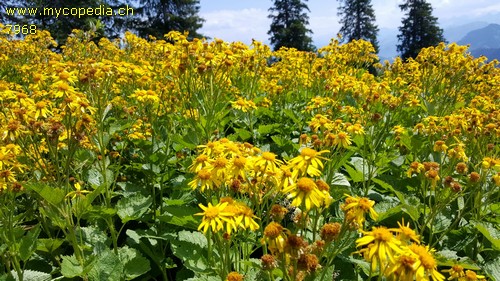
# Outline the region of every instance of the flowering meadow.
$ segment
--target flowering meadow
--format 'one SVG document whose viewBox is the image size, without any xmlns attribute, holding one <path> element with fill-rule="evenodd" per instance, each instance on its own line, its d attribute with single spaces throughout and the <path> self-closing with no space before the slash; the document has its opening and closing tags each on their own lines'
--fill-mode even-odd
<svg viewBox="0 0 500 281">
<path fill-rule="evenodd" d="M 341 45 L 335 38 L 315 54 L 286 48 L 272 52 L 268 46 L 256 41 L 249 45 L 219 40 L 188 40 L 182 33 L 172 32 L 161 38 L 142 39 L 130 33 L 115 41 L 94 38 L 92 33 L 75 30 L 65 45 L 58 47 L 45 30 L 16 41 L 0 26 L 0 103 L 0 280 L 231 280 L 409 280 L 500 280 L 500 69 L 497 62 L 470 56 L 465 46 L 443 44 L 422 50 L 416 59 L 379 63 L 372 46 L 363 40 Z"/>
</svg>

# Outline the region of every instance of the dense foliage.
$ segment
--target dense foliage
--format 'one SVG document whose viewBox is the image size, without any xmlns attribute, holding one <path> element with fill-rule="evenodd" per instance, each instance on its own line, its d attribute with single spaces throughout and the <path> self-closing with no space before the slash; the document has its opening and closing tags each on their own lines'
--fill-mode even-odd
<svg viewBox="0 0 500 281">
<path fill-rule="evenodd" d="M 451 280 L 500 279 L 500 154 L 500 69 L 482 59 L 469 56 L 466 47 L 445 44 L 423 49 L 416 58 L 379 65 L 369 42 L 355 40 L 342 46 L 335 39 L 316 54 L 285 47 L 273 53 L 268 46 L 255 41 L 250 46 L 237 42 L 189 40 L 179 32 L 170 32 L 165 40 L 146 41 L 127 32 L 121 40 L 111 41 L 105 38 L 94 44 L 93 35 L 76 30 L 59 53 L 50 51 L 54 41 L 46 31 L 15 41 L 2 31 L 0 42 L 0 280 L 50 280 L 58 278 L 92 280 L 310 280 Z M 377 76 L 366 69 L 375 64 Z"/>
</svg>

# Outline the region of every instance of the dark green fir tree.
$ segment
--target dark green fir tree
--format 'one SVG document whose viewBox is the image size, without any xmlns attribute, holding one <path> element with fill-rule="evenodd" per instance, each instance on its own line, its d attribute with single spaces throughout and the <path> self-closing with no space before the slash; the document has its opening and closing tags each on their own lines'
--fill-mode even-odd
<svg viewBox="0 0 500 281">
<path fill-rule="evenodd" d="M 432 15 L 432 6 L 424 0 L 407 0 L 399 6 L 403 12 L 406 12 L 405 16 L 402 21 L 402 25 L 399 29 L 398 42 L 397 49 L 403 59 L 411 58 L 415 58 L 423 47 L 437 46 L 440 42 L 444 42 L 443 30 L 439 27 L 437 18 Z"/>
<path fill-rule="evenodd" d="M 358 40 L 362 39 L 371 42 L 377 53 L 379 49 L 377 38 L 377 34 L 379 30 L 375 22 L 376 20 L 375 13 L 370 0 L 339 0 L 340 4 L 338 8 L 338 14 L 340 17 L 341 28 L 339 32 L 342 37 L 344 42 L 349 42 L 353 40 Z"/>
<path fill-rule="evenodd" d="M 204 20 L 199 16 L 200 4 L 200 0 L 139 0 L 142 6 L 138 10 L 140 17 L 135 21 L 134 25 L 140 36 L 145 37 L 151 35 L 159 38 L 163 38 L 163 35 L 171 31 L 189 32 L 188 39 L 203 37 L 198 31 L 202 26 Z"/>
<path fill-rule="evenodd" d="M 270 37 L 270 42 L 274 49 L 277 50 L 283 47 L 295 48 L 302 51 L 314 51 L 315 48 L 312 43 L 312 39 L 309 34 L 313 34 L 311 30 L 307 28 L 309 21 L 309 17 L 306 12 L 310 10 L 309 9 L 305 2 L 300 0 L 275 0 L 273 5 L 269 10 L 270 13 L 268 17 L 272 20 L 268 34 Z"/>
</svg>

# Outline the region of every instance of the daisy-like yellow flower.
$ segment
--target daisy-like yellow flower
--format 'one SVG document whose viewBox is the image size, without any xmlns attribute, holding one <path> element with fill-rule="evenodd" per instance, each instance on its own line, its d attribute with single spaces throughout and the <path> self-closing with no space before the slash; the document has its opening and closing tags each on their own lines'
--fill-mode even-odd
<svg viewBox="0 0 500 281">
<path fill-rule="evenodd" d="M 485 280 L 486 278 L 485 276 L 481 275 L 477 275 L 474 271 L 468 270 L 467 270 L 464 277 L 457 279 L 460 281 L 470 281 Z"/>
<path fill-rule="evenodd" d="M 224 229 L 224 224 L 227 225 L 226 229 L 234 229 L 235 225 L 233 220 L 233 214 L 229 212 L 224 211 L 229 202 L 225 202 L 223 203 L 219 203 L 214 206 L 210 203 L 206 206 L 199 204 L 199 206 L 204 212 L 194 214 L 198 216 L 203 216 L 202 221 L 199 226 L 198 231 L 202 230 L 205 234 L 210 227 L 213 232 L 217 232 Z"/>
<path fill-rule="evenodd" d="M 432 254 L 436 250 L 431 249 L 427 246 L 419 245 L 415 243 L 407 247 L 410 251 L 414 252 L 419 258 L 413 266 L 413 268 L 415 271 L 416 280 L 419 281 L 430 280 L 429 277 L 430 277 L 435 281 L 444 281 L 444 276 L 437 271 L 437 264 Z"/>
<path fill-rule="evenodd" d="M 384 274 L 388 277 L 393 277 L 393 280 L 406 281 L 413 281 L 415 276 L 415 272 L 414 267 L 418 260 L 418 256 L 414 253 L 406 248 L 406 251 L 402 251 L 402 253 L 396 256 L 394 263 L 392 263 Z"/>
<path fill-rule="evenodd" d="M 371 231 L 365 231 L 361 230 L 364 236 L 356 240 L 356 247 L 365 247 L 357 252 L 363 255 L 365 259 L 371 262 L 371 270 L 374 271 L 379 267 L 383 269 L 389 264 L 393 264 L 396 262 L 395 255 L 401 252 L 400 246 L 401 242 L 395 238 L 391 231 L 382 226 L 380 227 L 373 227 Z"/>
<path fill-rule="evenodd" d="M 410 177 L 414 174 L 419 174 L 425 171 L 424 165 L 416 161 L 411 163 L 409 168 L 407 172 L 407 176 Z"/>
<path fill-rule="evenodd" d="M 288 197 L 293 199 L 291 205 L 298 207 L 304 206 L 306 211 L 310 210 L 313 205 L 318 208 L 325 202 L 325 194 L 320 191 L 317 185 L 311 178 L 302 177 L 297 182 L 282 190 L 283 193 L 289 193 Z"/>
<path fill-rule="evenodd" d="M 243 111 L 241 112 L 246 112 L 253 109 L 257 109 L 257 108 L 254 102 L 250 100 L 246 100 L 246 99 L 240 97 L 238 100 L 230 102 L 233 108 L 239 110 Z"/>
<path fill-rule="evenodd" d="M 406 243 L 410 243 L 410 241 L 413 241 L 418 244 L 420 243 L 419 236 L 414 230 L 409 227 L 409 223 L 408 222 L 405 226 L 404 219 L 403 219 L 401 223 L 399 221 L 398 224 L 399 228 L 398 228 L 394 230 L 398 233 L 397 234 L 396 238 L 402 242 Z"/>
<path fill-rule="evenodd" d="M 328 150 L 317 151 L 310 148 L 306 147 L 301 150 L 300 155 L 288 161 L 289 166 L 293 168 L 296 173 L 300 171 L 303 175 L 306 173 L 312 177 L 321 175 L 321 170 L 324 166 L 321 160 L 326 160 L 326 158 L 322 157 L 321 154 L 328 153 Z"/>
<path fill-rule="evenodd" d="M 69 192 L 66 196 L 66 198 L 68 198 L 74 199 L 78 196 L 84 196 L 84 194 L 89 193 L 91 192 L 87 190 L 81 190 L 81 186 L 78 182 L 74 184 L 75 191 Z"/>
<path fill-rule="evenodd" d="M 283 164 L 282 160 L 276 159 L 276 154 L 275 154 L 271 152 L 263 152 L 256 160 L 253 164 L 254 168 L 258 171 L 264 172 L 268 170 L 277 173 L 279 172 L 279 166 Z"/>
<path fill-rule="evenodd" d="M 497 187 L 500 187 L 500 173 L 498 173 L 494 175 L 493 174 L 492 178 L 494 182 Z"/>
<path fill-rule="evenodd" d="M 205 168 L 203 168 L 197 172 L 197 174 L 194 179 L 190 182 L 187 184 L 194 190 L 200 188 L 202 193 L 206 189 L 214 190 L 220 186 L 221 182 L 220 180 L 213 176 L 211 171 Z"/>
<path fill-rule="evenodd" d="M 193 162 L 189 169 L 190 172 L 197 172 L 201 170 L 203 168 L 209 165 L 209 158 L 208 156 L 204 154 L 199 154 Z"/>
<path fill-rule="evenodd" d="M 350 137 L 347 133 L 343 132 L 339 132 L 336 137 L 334 145 L 346 148 L 350 146 L 352 142 Z"/>
<path fill-rule="evenodd" d="M 290 231 L 278 223 L 276 222 L 271 222 L 265 227 L 264 231 L 264 235 L 262 239 L 261 238 L 261 243 L 267 245 L 267 248 L 274 254 L 283 252 L 286 244 L 287 236 Z"/>
<path fill-rule="evenodd" d="M 253 210 L 248 207 L 245 203 L 236 201 L 229 197 L 225 197 L 220 200 L 221 203 L 227 202 L 228 204 L 224 209 L 224 211 L 233 214 L 234 222 L 235 227 L 239 227 L 243 229 L 249 229 L 254 231 L 260 228 L 259 224 L 255 220 L 257 217 L 254 215 Z M 231 232 L 229 229 L 228 231 L 229 235 Z"/>
<path fill-rule="evenodd" d="M 450 275 L 447 280 L 462 280 L 465 276 L 464 268 L 461 266 L 457 264 L 455 264 L 449 269 L 441 271 L 449 274 Z"/>
<path fill-rule="evenodd" d="M 351 196 L 347 194 L 344 195 L 347 196 L 344 204 L 339 207 L 344 211 L 347 220 L 356 224 L 361 229 L 365 220 L 365 214 L 368 213 L 373 220 L 377 220 L 378 215 L 373 208 L 375 202 L 364 197 L 360 198 Z"/>
</svg>

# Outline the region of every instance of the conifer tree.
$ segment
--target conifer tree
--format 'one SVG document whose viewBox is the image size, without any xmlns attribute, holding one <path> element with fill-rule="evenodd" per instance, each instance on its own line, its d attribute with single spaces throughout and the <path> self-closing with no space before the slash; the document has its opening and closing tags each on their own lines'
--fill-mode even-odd
<svg viewBox="0 0 500 281">
<path fill-rule="evenodd" d="M 309 23 L 309 17 L 305 11 L 310 11 L 308 7 L 302 0 L 275 0 L 273 6 L 269 9 L 270 15 L 268 16 L 272 21 L 268 35 L 270 35 L 270 42 L 275 51 L 284 46 L 304 51 L 312 51 L 315 49 L 312 43 L 312 39 L 308 34 L 312 34 L 312 31 L 306 27 Z"/>
<path fill-rule="evenodd" d="M 370 0 L 337 0 L 340 2 L 338 15 L 341 17 L 340 22 L 342 26 L 339 32 L 341 35 L 344 41 L 349 42 L 353 40 L 358 40 L 362 39 L 371 42 L 377 53 L 379 49 L 377 38 L 377 34 L 379 30 L 375 22 L 376 20 L 374 10 Z"/>
<path fill-rule="evenodd" d="M 399 29 L 398 42 L 397 49 L 403 59 L 412 58 L 416 57 L 422 48 L 433 46 L 437 46 L 440 42 L 444 42 L 443 30 L 439 26 L 436 17 L 432 16 L 432 6 L 424 0 L 406 0 L 403 4 L 399 5 L 402 11 L 406 12 L 405 17 L 402 22 L 402 25 Z"/>
<path fill-rule="evenodd" d="M 200 8 L 200 0 L 139 0 L 142 5 L 142 9 L 138 9 L 140 16 L 135 23 L 135 29 L 139 32 L 139 36 L 146 37 L 150 35 L 160 38 L 165 34 L 171 31 L 189 32 L 188 39 L 203 37 L 198 33 L 198 29 L 202 27 L 204 20 L 198 15 Z"/>
</svg>

